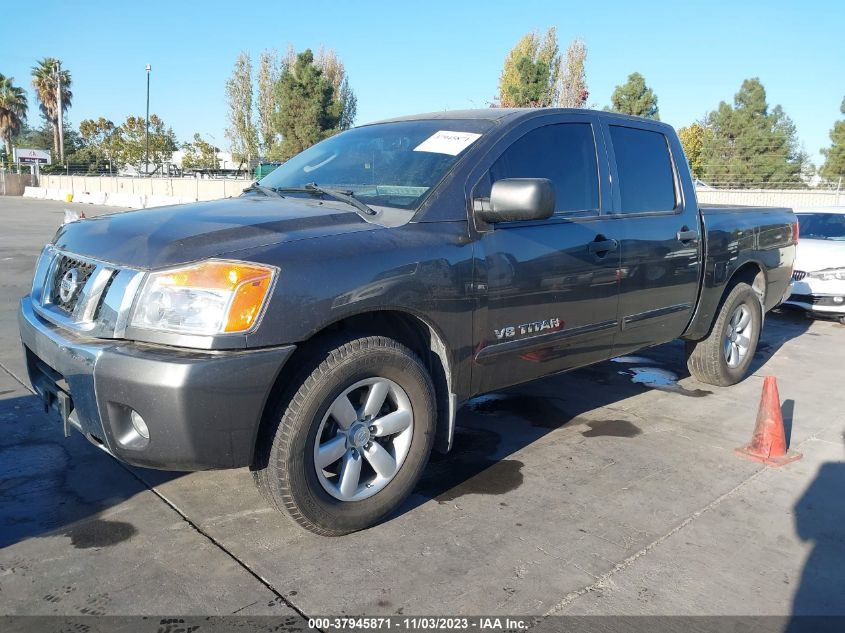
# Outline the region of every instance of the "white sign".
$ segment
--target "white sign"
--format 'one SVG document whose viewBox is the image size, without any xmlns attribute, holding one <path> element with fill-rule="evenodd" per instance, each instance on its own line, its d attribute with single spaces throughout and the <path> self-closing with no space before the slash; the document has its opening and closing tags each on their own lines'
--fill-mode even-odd
<svg viewBox="0 0 845 633">
<path fill-rule="evenodd" d="M 13 151 L 14 162 L 33 164 L 51 164 L 51 154 L 49 150 L 21 148 L 15 148 Z"/>
<path fill-rule="evenodd" d="M 444 131 L 440 130 L 415 147 L 413 151 L 427 152 L 444 154 L 456 156 L 479 138 L 481 134 L 465 132 Z"/>
</svg>

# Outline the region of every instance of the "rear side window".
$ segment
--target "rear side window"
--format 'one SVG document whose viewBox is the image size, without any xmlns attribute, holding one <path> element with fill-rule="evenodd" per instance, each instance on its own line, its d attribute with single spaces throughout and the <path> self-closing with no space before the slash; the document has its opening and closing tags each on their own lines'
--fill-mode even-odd
<svg viewBox="0 0 845 633">
<path fill-rule="evenodd" d="M 610 133 L 616 160 L 622 208 L 622 213 L 633 213 L 657 211 L 672 211 L 676 206 L 674 178 L 667 142 L 663 134 L 653 131 L 610 125 Z"/>
<path fill-rule="evenodd" d="M 491 168 L 490 174 L 492 182 L 508 178 L 546 178 L 552 181 L 556 196 L 555 213 L 562 213 L 599 209 L 599 189 L 596 148 L 591 124 L 567 123 L 546 126 L 532 130 L 510 145 Z"/>
</svg>

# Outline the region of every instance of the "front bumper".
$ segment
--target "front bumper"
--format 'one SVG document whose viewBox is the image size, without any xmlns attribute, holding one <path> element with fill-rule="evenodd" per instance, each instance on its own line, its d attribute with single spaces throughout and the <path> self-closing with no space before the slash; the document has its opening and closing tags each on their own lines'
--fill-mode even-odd
<svg viewBox="0 0 845 633">
<path fill-rule="evenodd" d="M 841 301 L 843 295 L 798 294 L 797 294 L 791 294 L 784 302 L 784 304 L 801 308 L 809 312 L 833 316 L 845 316 L 845 302 Z"/>
<path fill-rule="evenodd" d="M 72 427 L 82 432 L 88 439 L 119 459 L 132 465 L 171 470 L 197 470 L 246 466 L 251 463 L 263 409 L 280 370 L 295 348 L 291 346 L 235 351 L 203 351 L 83 337 L 49 323 L 36 314 L 29 296 L 21 300 L 18 318 L 30 381 L 46 403 L 57 405 L 65 421 L 65 429 Z M 132 430 L 131 411 L 141 415 L 148 428 L 149 440 Z"/>
<path fill-rule="evenodd" d="M 807 273 L 796 273 L 804 276 L 793 280 L 789 289 L 789 296 L 783 303 L 803 309 L 808 312 L 839 317 L 845 315 L 845 280 L 825 280 L 810 277 Z"/>
</svg>

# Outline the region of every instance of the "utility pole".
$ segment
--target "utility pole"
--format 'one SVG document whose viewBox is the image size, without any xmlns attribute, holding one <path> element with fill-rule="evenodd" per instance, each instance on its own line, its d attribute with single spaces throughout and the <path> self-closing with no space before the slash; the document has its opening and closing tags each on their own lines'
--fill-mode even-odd
<svg viewBox="0 0 845 633">
<path fill-rule="evenodd" d="M 146 108 L 146 117 L 145 122 L 146 126 L 145 135 L 145 175 L 149 175 L 149 100 L 150 78 L 151 65 L 147 64 L 145 68 L 147 76 Z"/>
<path fill-rule="evenodd" d="M 61 62 L 57 59 L 55 68 L 57 79 L 57 96 L 58 118 L 58 135 L 59 139 L 58 148 L 59 158 L 60 164 L 64 162 L 63 129 L 63 114 L 62 87 Z"/>
</svg>

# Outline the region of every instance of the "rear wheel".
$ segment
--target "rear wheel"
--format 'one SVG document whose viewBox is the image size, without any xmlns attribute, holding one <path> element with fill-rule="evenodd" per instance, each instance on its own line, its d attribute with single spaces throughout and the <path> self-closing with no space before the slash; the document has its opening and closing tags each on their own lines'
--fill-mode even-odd
<svg viewBox="0 0 845 633">
<path fill-rule="evenodd" d="M 759 295 L 747 283 L 738 283 L 732 289 L 723 303 L 708 337 L 697 342 L 687 342 L 687 363 L 690 373 L 700 381 L 717 386 L 730 386 L 742 380 L 751 364 L 758 343 L 763 321 L 763 311 Z"/>
<path fill-rule="evenodd" d="M 289 401 L 281 405 L 276 413 L 278 425 L 264 446 L 266 467 L 255 473 L 259 485 L 271 501 L 302 527 L 323 535 L 341 535 L 371 526 L 395 510 L 411 492 L 426 464 L 433 444 L 435 421 L 434 389 L 425 368 L 413 352 L 394 340 L 382 337 L 367 337 L 350 341 L 329 351 L 322 362 L 306 377 Z"/>
</svg>

